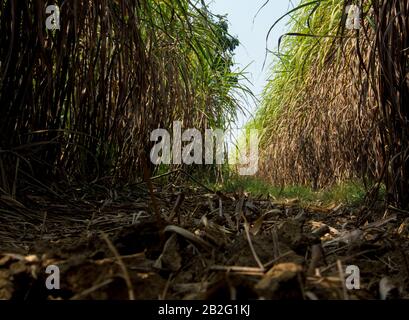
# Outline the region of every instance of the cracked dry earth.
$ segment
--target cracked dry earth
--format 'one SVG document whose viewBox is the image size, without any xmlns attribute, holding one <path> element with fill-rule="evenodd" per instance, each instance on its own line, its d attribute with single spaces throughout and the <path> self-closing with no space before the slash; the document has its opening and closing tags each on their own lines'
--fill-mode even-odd
<svg viewBox="0 0 409 320">
<path fill-rule="evenodd" d="M 24 204 L 3 196 L 0 200 L 0 299 L 30 300 L 63 299 L 278 299 L 392 299 L 409 298 L 409 216 L 403 211 L 382 209 L 350 208 L 340 205 L 327 207 L 301 206 L 296 200 L 279 202 L 272 199 L 255 199 L 246 194 L 211 194 L 192 187 L 155 186 L 155 200 L 140 187 L 117 190 L 104 189 L 97 191 L 69 190 L 63 198 L 27 191 Z M 56 265 L 60 273 L 60 290 L 46 290 L 46 267 Z M 359 290 L 349 290 L 346 285 L 350 275 L 347 271 L 347 266 L 357 266 L 359 270 Z M 354 277 L 353 284 L 358 285 Z"/>
</svg>

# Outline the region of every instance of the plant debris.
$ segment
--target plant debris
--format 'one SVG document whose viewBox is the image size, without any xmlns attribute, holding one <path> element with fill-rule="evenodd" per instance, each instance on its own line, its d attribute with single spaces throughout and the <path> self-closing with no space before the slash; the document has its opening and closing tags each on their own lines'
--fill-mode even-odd
<svg viewBox="0 0 409 320">
<path fill-rule="evenodd" d="M 256 199 L 238 194 L 212 194 L 187 185 L 180 194 L 181 187 L 155 185 L 154 190 L 162 224 L 158 223 L 150 204 L 152 197 L 138 188 L 125 188 L 107 193 L 116 197 L 94 198 L 91 193 L 68 200 L 48 195 L 31 193 L 26 198 L 31 205 L 11 205 L 10 201 L 2 199 L 2 206 L 7 206 L 10 213 L 3 212 L 0 218 L 0 299 L 35 300 L 58 299 L 290 299 L 374 299 L 409 298 L 408 239 L 407 217 L 390 210 L 376 210 L 362 225 L 359 210 L 342 206 L 327 211 L 301 207 L 297 202 L 278 202 L 270 198 Z M 360 268 L 360 290 L 345 290 L 346 267 L 351 265 Z M 45 285 L 48 275 L 45 271 L 48 265 L 59 266 L 61 283 L 59 290 L 48 290 Z"/>
</svg>

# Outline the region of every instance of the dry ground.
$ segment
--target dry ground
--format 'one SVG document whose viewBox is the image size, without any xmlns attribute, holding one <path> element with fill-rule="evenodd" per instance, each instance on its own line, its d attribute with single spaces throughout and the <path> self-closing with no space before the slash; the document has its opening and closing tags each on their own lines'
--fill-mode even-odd
<svg viewBox="0 0 409 320">
<path fill-rule="evenodd" d="M 142 184 L 115 190 L 101 187 L 66 190 L 63 197 L 49 193 L 33 192 L 27 187 L 24 204 L 3 196 L 0 201 L 0 299 L 38 300 L 51 299 L 354 299 L 409 298 L 409 221 L 407 213 L 393 209 L 373 210 L 340 206 L 322 207 L 302 207 L 296 200 L 280 202 L 269 199 L 253 199 L 247 194 L 216 194 L 189 186 L 183 187 L 154 185 L 154 201 Z M 60 268 L 61 290 L 48 291 L 45 286 L 46 276 L 45 270 L 48 265 L 56 265 Z M 348 290 L 345 286 L 345 271 L 348 264 L 360 267 L 360 290 Z M 155 214 L 155 210 L 160 212 L 160 221 Z"/>
</svg>

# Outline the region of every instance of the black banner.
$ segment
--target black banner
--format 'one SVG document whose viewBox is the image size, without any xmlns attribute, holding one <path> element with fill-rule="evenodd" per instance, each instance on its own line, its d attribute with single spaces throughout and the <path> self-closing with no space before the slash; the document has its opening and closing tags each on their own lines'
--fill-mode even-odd
<svg viewBox="0 0 409 320">
<path fill-rule="evenodd" d="M 153 319 L 157 320 L 204 319 L 275 319 L 301 317 L 305 319 L 326 319 L 330 320 L 334 318 L 351 319 L 366 319 L 371 316 L 385 316 L 391 319 L 406 314 L 409 306 L 409 301 L 274 301 L 224 302 L 180 301 L 139 301 L 131 302 L 125 301 L 121 302 L 87 301 L 57 301 L 42 303 L 21 303 L 0 301 L 0 319 L 14 319 L 19 315 L 31 317 L 37 316 L 41 319 L 82 319 L 87 318 L 94 319 L 105 318 L 117 320 L 122 319 Z"/>
</svg>

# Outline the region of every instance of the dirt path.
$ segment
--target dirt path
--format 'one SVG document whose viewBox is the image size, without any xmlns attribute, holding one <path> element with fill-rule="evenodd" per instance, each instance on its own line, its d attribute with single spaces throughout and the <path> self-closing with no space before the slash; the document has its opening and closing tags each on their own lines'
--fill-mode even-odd
<svg viewBox="0 0 409 320">
<path fill-rule="evenodd" d="M 377 299 L 384 296 L 388 298 L 409 298 L 408 238 L 409 232 L 408 220 L 403 213 L 389 211 L 369 212 L 364 209 L 337 207 L 322 208 L 316 207 L 302 208 L 296 201 L 278 202 L 267 199 L 254 199 L 244 194 L 211 194 L 189 187 L 175 189 L 155 187 L 155 196 L 164 223 L 158 223 L 150 208 L 151 198 L 138 186 L 115 191 L 107 189 L 89 192 L 71 190 L 70 198 L 49 197 L 43 194 L 28 193 L 26 206 L 4 197 L 0 200 L 2 211 L 0 218 L 0 299 L 42 300 L 47 299 L 256 299 Z M 46 288 L 47 277 L 46 268 L 51 265 L 57 266 L 60 273 L 60 290 L 50 290 Z M 348 290 L 347 283 L 358 286 L 360 290 Z M 354 275 L 353 281 L 347 278 Z"/>
</svg>

